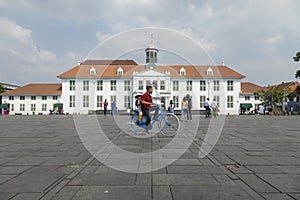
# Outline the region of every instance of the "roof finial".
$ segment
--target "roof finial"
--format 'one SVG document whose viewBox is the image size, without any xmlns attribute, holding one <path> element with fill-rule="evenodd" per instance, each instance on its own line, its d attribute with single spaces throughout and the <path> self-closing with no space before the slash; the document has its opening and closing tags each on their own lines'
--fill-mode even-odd
<svg viewBox="0 0 300 200">
<path fill-rule="evenodd" d="M 150 44 L 153 44 L 154 38 L 154 34 L 152 32 L 150 35 Z"/>
</svg>

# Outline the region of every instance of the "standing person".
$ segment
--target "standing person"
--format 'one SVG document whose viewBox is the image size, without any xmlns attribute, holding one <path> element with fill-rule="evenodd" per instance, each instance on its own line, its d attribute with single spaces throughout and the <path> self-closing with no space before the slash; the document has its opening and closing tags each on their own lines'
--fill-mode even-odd
<svg viewBox="0 0 300 200">
<path fill-rule="evenodd" d="M 114 115 L 115 113 L 115 102 L 113 100 L 111 103 L 111 114 Z"/>
<path fill-rule="evenodd" d="M 213 101 L 211 103 L 212 113 L 214 117 L 215 119 L 217 115 L 217 104 L 214 98 Z"/>
<path fill-rule="evenodd" d="M 141 100 L 142 96 L 143 95 L 137 95 L 135 96 L 136 100 L 135 103 L 137 110 L 139 114 L 139 122 L 141 125 L 143 116 L 142 107 L 142 98 Z"/>
<path fill-rule="evenodd" d="M 103 102 L 104 112 L 105 117 L 107 113 L 107 111 L 108 103 L 106 98 L 105 101 Z"/>
<path fill-rule="evenodd" d="M 170 113 L 174 113 L 174 105 L 173 100 L 170 100 L 169 107 L 169 111 Z"/>
<path fill-rule="evenodd" d="M 192 120 L 192 110 L 191 112 L 192 106 L 192 99 L 190 95 L 188 94 L 187 93 L 186 97 L 188 104 L 187 116 L 187 120 L 193 121 Z"/>
<path fill-rule="evenodd" d="M 205 113 L 206 113 L 205 117 L 208 118 L 209 118 L 211 113 L 209 112 L 211 112 L 210 108 L 210 104 L 209 99 L 208 97 L 204 104 L 204 107 L 206 111 Z"/>
<path fill-rule="evenodd" d="M 182 103 L 181 102 L 182 116 L 182 120 L 186 120 L 185 121 L 187 120 L 188 106 L 188 102 L 186 98 L 187 97 L 184 97 Z"/>
<path fill-rule="evenodd" d="M 141 99 L 142 101 L 142 109 L 143 115 L 145 115 L 147 117 L 146 122 L 145 131 L 148 133 L 151 120 L 150 113 L 150 109 L 151 105 L 154 105 L 151 94 L 152 94 L 153 90 L 152 86 L 146 86 L 146 93 L 143 94 Z M 154 120 L 157 120 L 158 108 L 157 110 L 158 106 L 155 111 Z"/>
</svg>

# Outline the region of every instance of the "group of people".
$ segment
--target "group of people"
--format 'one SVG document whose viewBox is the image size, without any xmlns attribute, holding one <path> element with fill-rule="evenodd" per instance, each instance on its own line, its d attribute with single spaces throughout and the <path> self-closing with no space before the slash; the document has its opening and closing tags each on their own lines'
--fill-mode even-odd
<svg viewBox="0 0 300 200">
<path fill-rule="evenodd" d="M 111 103 L 111 113 L 112 115 L 116 115 L 118 113 L 116 104 L 113 100 Z M 104 102 L 103 101 L 104 115 L 107 115 L 108 102 L 106 98 Z"/>
<path fill-rule="evenodd" d="M 192 105 L 192 100 L 190 95 L 188 93 L 183 99 L 181 103 L 181 117 L 182 115 L 181 119 L 184 121 L 192 121 L 192 111 L 191 113 Z M 170 105 L 168 110 L 170 113 L 174 113 L 174 104 L 172 99 L 170 102 Z"/>
<path fill-rule="evenodd" d="M 208 97 L 207 99 L 204 103 L 205 112 L 205 116 L 206 118 L 210 118 L 212 114 L 215 118 L 217 116 L 218 110 L 218 106 L 214 98 L 212 102 L 211 103 L 209 98 Z"/>
</svg>

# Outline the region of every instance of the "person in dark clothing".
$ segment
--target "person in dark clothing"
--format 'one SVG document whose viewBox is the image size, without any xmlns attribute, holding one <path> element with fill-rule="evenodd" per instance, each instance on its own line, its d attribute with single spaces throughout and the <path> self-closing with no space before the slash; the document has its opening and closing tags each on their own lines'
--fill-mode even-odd
<svg viewBox="0 0 300 200">
<path fill-rule="evenodd" d="M 108 103 L 106 98 L 105 101 L 103 103 L 104 111 L 104 115 L 108 114 L 107 113 L 107 109 Z"/>
<path fill-rule="evenodd" d="M 143 114 L 147 117 L 146 121 L 146 125 L 145 129 L 148 133 L 150 122 L 151 122 L 150 109 L 151 105 L 154 105 L 151 94 L 152 94 L 153 90 L 152 86 L 146 86 L 147 92 L 143 94 L 141 99 L 142 101 L 142 110 Z M 157 117 L 158 110 L 156 108 L 154 119 L 158 118 Z"/>
</svg>

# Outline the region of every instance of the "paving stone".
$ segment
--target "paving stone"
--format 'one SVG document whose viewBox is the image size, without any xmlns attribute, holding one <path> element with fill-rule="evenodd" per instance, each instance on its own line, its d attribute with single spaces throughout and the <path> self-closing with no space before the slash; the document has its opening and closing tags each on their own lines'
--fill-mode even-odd
<svg viewBox="0 0 300 200">
<path fill-rule="evenodd" d="M 290 196 L 286 194 L 282 193 L 261 193 L 262 196 L 267 200 L 293 200 L 295 199 Z"/>
<path fill-rule="evenodd" d="M 176 185 L 220 185 L 212 175 L 204 174 L 154 174 L 153 177 L 153 185 L 157 186 Z"/>
<path fill-rule="evenodd" d="M 40 198 L 42 195 L 42 193 L 20 193 L 18 194 L 14 197 L 10 200 L 36 200 L 40 199 Z"/>
<path fill-rule="evenodd" d="M 173 200 L 171 192 L 171 188 L 168 186 L 153 186 L 153 200 Z"/>
<path fill-rule="evenodd" d="M 252 188 L 256 191 L 259 192 L 278 192 L 278 190 L 277 190 L 273 187 L 261 179 L 256 176 L 257 175 L 251 174 L 237 174 L 241 179 L 243 181 Z"/>
<path fill-rule="evenodd" d="M 238 187 L 234 186 L 204 186 L 200 185 L 202 186 L 171 186 L 174 199 L 175 200 L 194 200 L 198 199 L 205 200 L 211 200 L 215 199 L 222 200 L 242 200 L 240 199 L 247 200 L 252 200 L 252 199 L 245 191 Z"/>
<path fill-rule="evenodd" d="M 0 174 L 10 174 L 14 175 L 15 174 L 19 174 L 29 169 L 30 168 L 32 167 L 28 166 L 3 166 L 5 167 L 0 167 Z"/>
<path fill-rule="evenodd" d="M 280 174 L 284 173 L 282 171 L 278 169 L 273 166 L 247 166 L 245 167 L 257 174 Z"/>
<path fill-rule="evenodd" d="M 291 192 L 291 193 L 296 192 L 300 193 L 300 175 L 290 174 L 257 174 L 257 176 L 258 176 L 282 192 L 286 193 Z"/>
<path fill-rule="evenodd" d="M 74 197 L 73 200 L 83 200 L 81 199 L 90 200 L 110 200 L 114 199 L 131 200 L 150 200 L 151 198 L 151 187 L 149 186 L 113 186 L 115 187 L 107 186 L 83 186 L 77 193 Z"/>
<path fill-rule="evenodd" d="M 263 157 L 255 156 L 249 156 L 233 155 L 229 155 L 230 158 L 238 163 L 238 164 L 243 165 L 274 165 L 274 163 L 270 161 Z"/>
<path fill-rule="evenodd" d="M 218 160 L 221 164 L 226 165 L 232 165 L 236 164 L 236 162 L 228 157 L 224 155 L 225 156 L 214 156 L 214 158 Z"/>
<path fill-rule="evenodd" d="M 177 160 L 170 165 L 179 165 L 179 166 L 183 165 L 183 166 L 187 165 L 191 166 L 189 165 L 204 165 L 197 159 L 179 159 Z"/>
<path fill-rule="evenodd" d="M 39 165 L 45 162 L 51 158 L 48 157 L 23 157 L 4 164 L 7 165 L 27 165 L 31 166 L 34 165 Z"/>
<path fill-rule="evenodd" d="M 0 175 L 0 184 L 1 184 L 13 178 L 14 177 L 16 176 L 14 175 Z"/>
<path fill-rule="evenodd" d="M 51 200 L 71 200 L 81 188 L 81 186 L 65 186 L 65 187 L 52 197 Z"/>
<path fill-rule="evenodd" d="M 2 192 L 0 192 L 0 199 L 3 200 L 7 200 L 12 198 L 13 197 L 17 195 L 17 193 Z"/>
<path fill-rule="evenodd" d="M 214 166 L 168 166 L 167 168 L 168 174 L 190 174 L 188 173 L 195 174 L 224 174 L 226 173 L 219 168 L 220 167 Z"/>
</svg>

